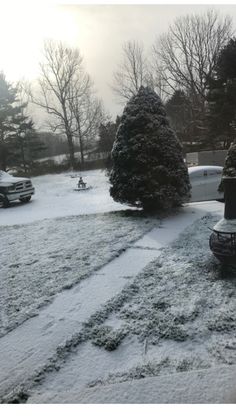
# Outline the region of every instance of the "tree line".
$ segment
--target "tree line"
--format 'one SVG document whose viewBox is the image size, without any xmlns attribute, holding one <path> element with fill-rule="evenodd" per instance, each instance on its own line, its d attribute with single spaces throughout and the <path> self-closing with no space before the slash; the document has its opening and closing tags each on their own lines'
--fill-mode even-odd
<svg viewBox="0 0 236 419">
<path fill-rule="evenodd" d="M 196 14 L 184 16 L 176 19 L 166 32 L 157 38 L 147 54 L 141 44 L 134 40 L 127 41 L 122 48 L 123 56 L 120 63 L 113 74 L 112 88 L 121 103 L 125 103 L 137 93 L 141 86 L 153 89 L 163 100 L 171 124 L 183 146 L 185 152 L 197 150 L 226 148 L 235 138 L 236 121 L 235 117 L 236 105 L 235 101 L 236 79 L 236 41 L 233 35 L 232 19 L 228 16 L 223 17 L 212 8 L 200 15 Z M 0 73 L 0 167 L 5 170 L 12 165 L 20 165 L 26 171 L 29 166 L 46 147 L 35 127 L 33 120 L 29 115 L 28 104 L 33 104 L 44 110 L 49 128 L 52 134 L 60 134 L 66 141 L 71 168 L 79 167 L 74 151 L 80 149 L 80 167 L 83 167 L 86 152 L 88 148 L 109 153 L 112 148 L 120 120 L 119 115 L 114 122 L 105 111 L 101 100 L 97 97 L 92 80 L 85 68 L 84 61 L 79 49 L 69 47 L 60 42 L 48 40 L 44 44 L 42 62 L 39 63 L 40 75 L 36 88 L 18 83 L 14 86 L 7 81 L 4 74 Z"/>
<path fill-rule="evenodd" d="M 136 41 L 129 41 L 123 45 L 123 60 L 114 75 L 114 80 L 113 90 L 121 100 L 126 101 L 139 91 L 140 86 L 151 87 L 164 101 L 171 124 L 183 145 L 185 152 L 198 150 L 207 150 L 228 147 L 235 137 L 235 120 L 234 83 L 236 70 L 235 61 L 236 40 L 233 36 L 232 19 L 228 16 L 223 17 L 213 9 L 208 9 L 206 13 L 183 16 L 176 19 L 166 32 L 156 39 L 149 54 L 145 53 L 143 46 Z"/>
</svg>

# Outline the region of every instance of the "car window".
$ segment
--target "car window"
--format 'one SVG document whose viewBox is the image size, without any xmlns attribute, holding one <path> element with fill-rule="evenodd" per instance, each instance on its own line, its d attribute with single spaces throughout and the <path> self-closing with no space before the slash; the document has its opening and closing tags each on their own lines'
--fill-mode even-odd
<svg viewBox="0 0 236 419">
<path fill-rule="evenodd" d="M 199 179 L 203 177 L 203 172 L 201 171 L 196 171 L 198 172 L 193 172 L 189 174 L 190 179 L 193 180 Z"/>
<path fill-rule="evenodd" d="M 222 171 L 216 170 L 209 170 L 208 172 L 209 176 L 218 176 L 222 175 Z"/>
</svg>

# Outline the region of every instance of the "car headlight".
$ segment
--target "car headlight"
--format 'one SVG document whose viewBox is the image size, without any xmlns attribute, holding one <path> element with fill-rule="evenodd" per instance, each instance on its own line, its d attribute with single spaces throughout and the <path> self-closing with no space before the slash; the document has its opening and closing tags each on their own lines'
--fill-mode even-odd
<svg viewBox="0 0 236 419">
<path fill-rule="evenodd" d="M 8 187 L 7 190 L 10 192 L 15 191 L 15 185 L 12 185 Z"/>
</svg>

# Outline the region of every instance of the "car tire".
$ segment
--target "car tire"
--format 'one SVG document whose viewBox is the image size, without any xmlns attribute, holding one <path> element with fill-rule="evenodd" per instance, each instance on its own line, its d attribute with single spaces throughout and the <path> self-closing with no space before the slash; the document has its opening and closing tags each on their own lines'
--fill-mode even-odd
<svg viewBox="0 0 236 419">
<path fill-rule="evenodd" d="M 10 204 L 8 199 L 6 199 L 8 198 L 4 196 L 0 196 L 0 207 L 6 208 L 9 207 Z"/>
<path fill-rule="evenodd" d="M 31 196 L 27 196 L 29 197 L 22 198 L 19 200 L 23 203 L 26 203 L 30 201 L 31 200 Z"/>
</svg>

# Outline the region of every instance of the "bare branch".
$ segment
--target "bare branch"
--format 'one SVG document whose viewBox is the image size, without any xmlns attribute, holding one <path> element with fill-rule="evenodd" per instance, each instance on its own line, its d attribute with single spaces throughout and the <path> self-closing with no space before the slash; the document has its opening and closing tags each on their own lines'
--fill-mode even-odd
<svg viewBox="0 0 236 419">
<path fill-rule="evenodd" d="M 54 131 L 57 130 L 63 131 L 66 135 L 68 143 L 71 164 L 73 168 L 75 167 L 74 148 L 74 143 L 73 136 L 75 124 L 75 115 L 72 108 L 72 104 L 75 98 L 73 96 L 76 91 L 77 98 L 86 95 L 91 83 L 89 76 L 84 72 L 83 65 L 83 60 L 79 50 L 70 48 L 60 42 L 55 42 L 48 39 L 44 45 L 44 52 L 43 50 L 44 60 L 40 63 L 41 75 L 39 81 L 40 93 L 40 97 L 35 97 L 30 93 L 32 102 L 44 109 L 52 118 L 50 124 Z"/>
<path fill-rule="evenodd" d="M 159 37 L 153 46 L 153 62 L 157 72 L 161 72 L 165 82 L 171 89 L 175 90 L 178 85 L 186 91 L 190 91 L 192 95 L 200 95 L 203 101 L 206 100 L 207 86 L 206 80 L 212 75 L 215 68 L 217 57 L 221 48 L 224 46 L 232 35 L 232 19 L 227 16 L 223 19 L 215 10 L 211 9 L 202 15 L 188 15 L 177 19 L 166 34 Z M 170 79 L 175 83 L 169 83 Z"/>
<path fill-rule="evenodd" d="M 144 55 L 143 47 L 138 42 L 134 41 L 129 41 L 124 44 L 122 48 L 123 52 L 123 62 L 119 65 L 118 70 L 114 72 L 113 77 L 113 84 L 112 89 L 117 96 L 121 99 L 121 102 L 124 102 L 138 92 L 139 88 L 143 85 L 147 83 L 148 78 L 148 68 L 146 64 L 146 59 Z"/>
</svg>

